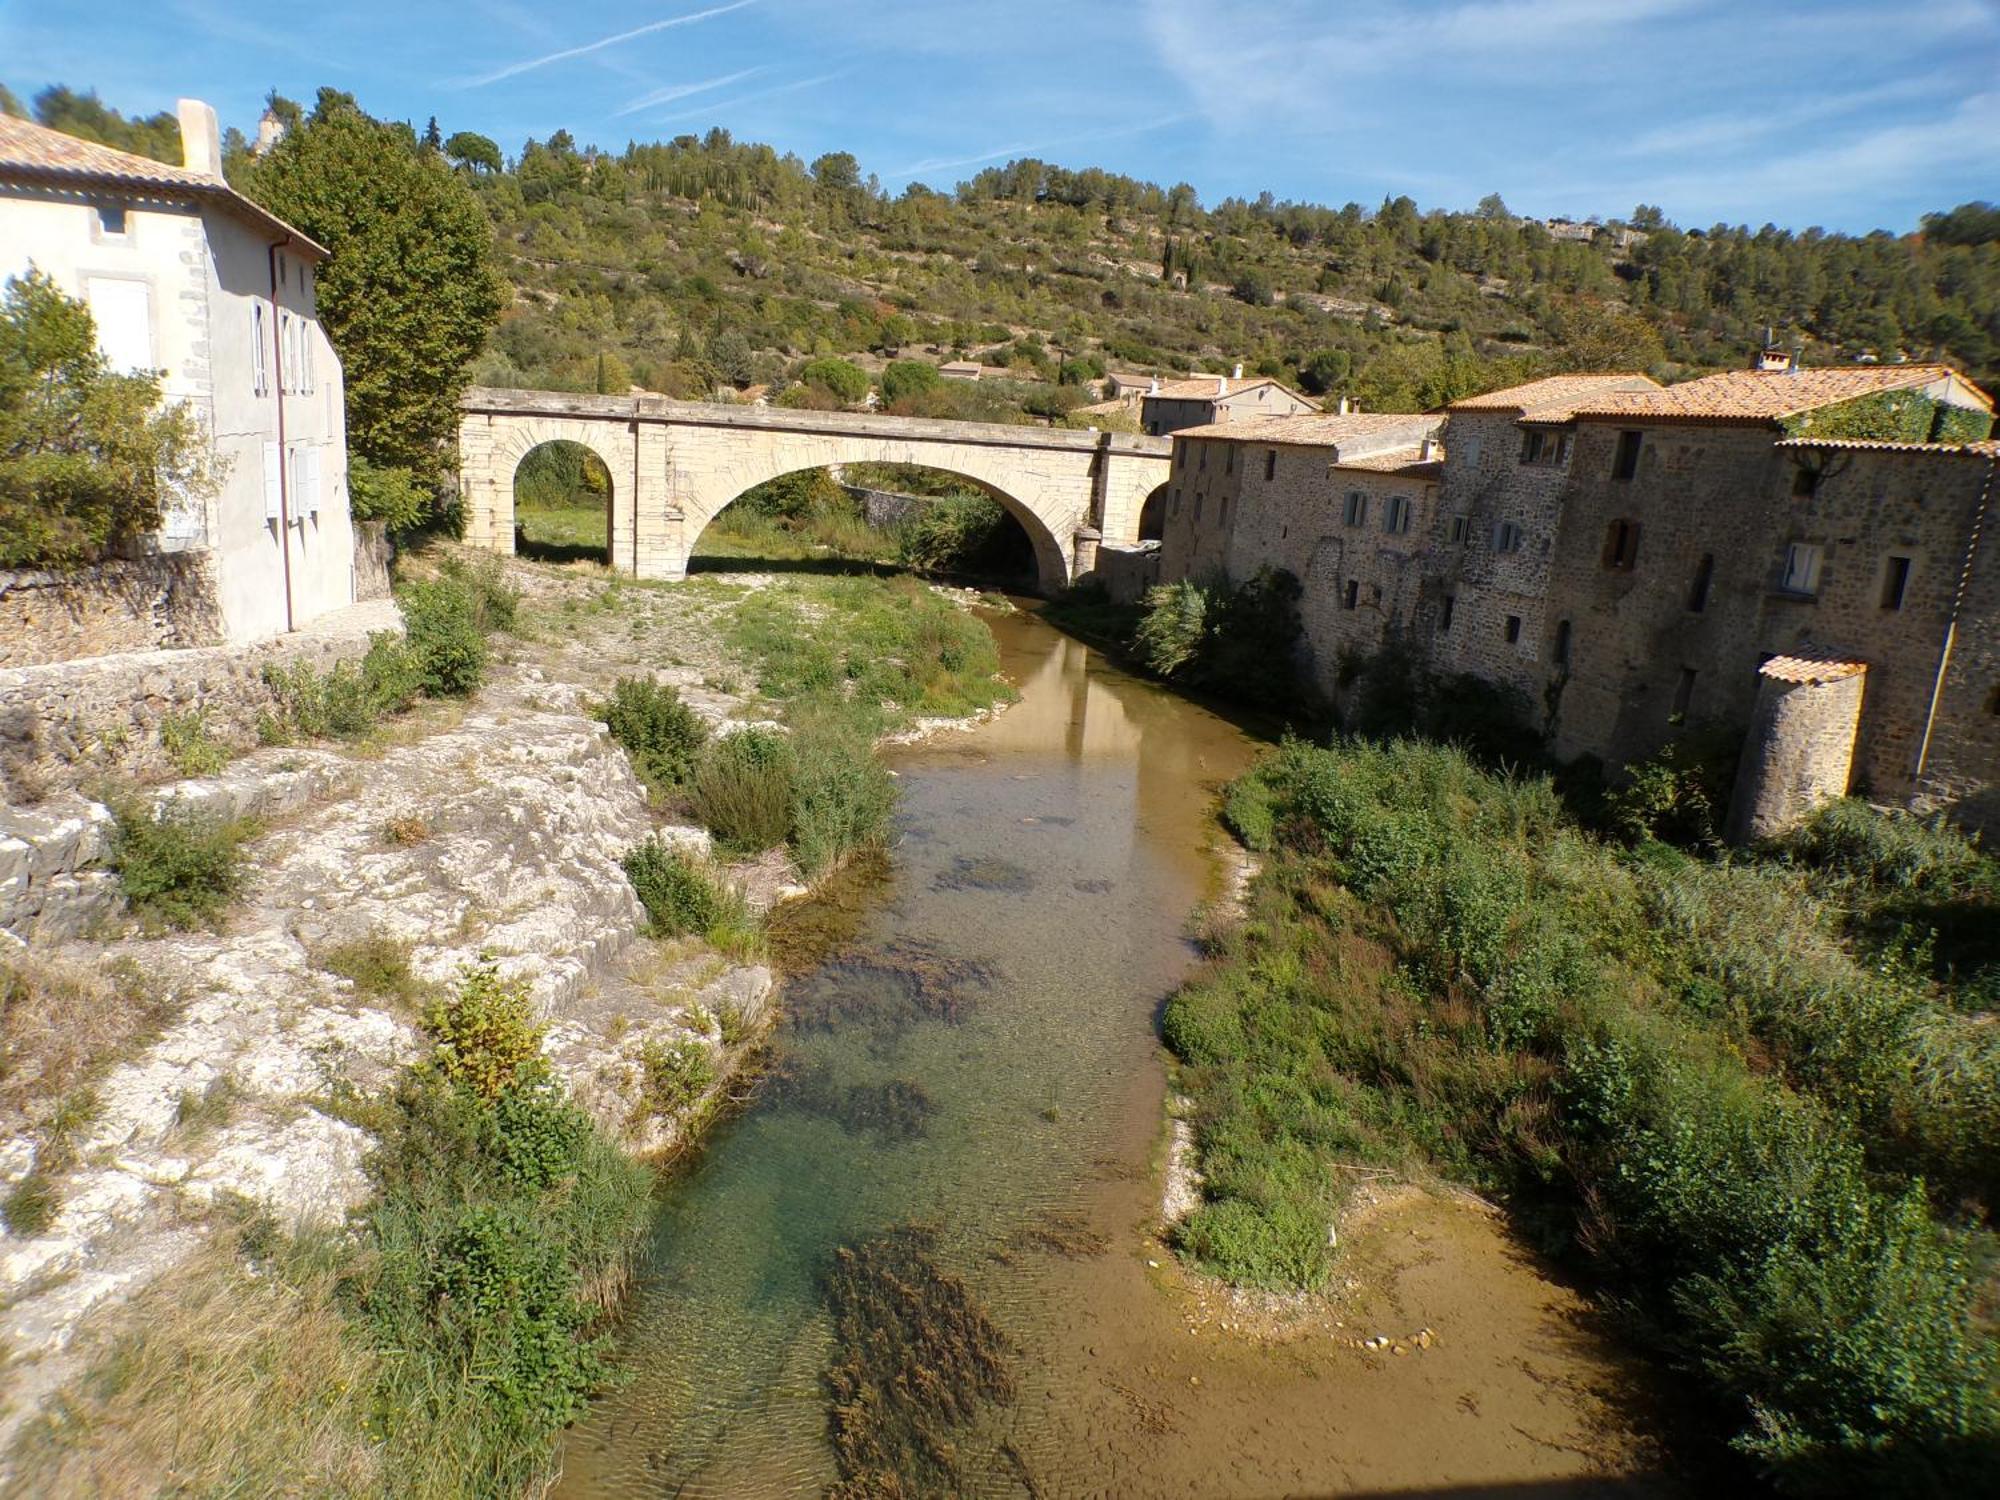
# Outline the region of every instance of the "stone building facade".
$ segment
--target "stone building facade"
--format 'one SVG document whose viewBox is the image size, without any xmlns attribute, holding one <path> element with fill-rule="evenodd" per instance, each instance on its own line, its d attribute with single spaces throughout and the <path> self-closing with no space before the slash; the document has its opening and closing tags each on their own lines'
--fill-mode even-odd
<svg viewBox="0 0 2000 1500">
<path fill-rule="evenodd" d="M 1287 567 L 1302 580 L 1307 663 L 1325 687 L 1344 656 L 1404 638 L 1438 672 L 1469 674 L 1516 692 L 1560 758 L 1594 757 L 1617 769 L 1704 725 L 1752 731 L 1737 828 L 1762 833 L 1837 789 L 1915 807 L 1950 804 L 1967 823 L 2000 828 L 2000 538 L 1992 520 L 2000 442 L 1926 443 L 1787 437 L 1792 429 L 1837 430 L 1850 404 L 1888 392 L 1917 393 L 1988 426 L 1991 401 L 1941 366 L 1802 371 L 1768 366 L 1663 388 L 1640 375 L 1564 376 L 1460 402 L 1439 417 L 1286 419 L 1177 433 L 1160 576 L 1249 576 L 1262 566 Z M 1395 496 L 1409 505 L 1386 535 L 1375 534 Z M 1360 433 L 1328 424 L 1365 422 L 1379 446 L 1362 453 Z M 1441 419 L 1445 455 L 1408 449 L 1436 436 Z M 1807 664 L 1791 677 L 1765 669 L 1771 661 Z"/>
<path fill-rule="evenodd" d="M 1311 414 L 1318 410 L 1311 401 L 1271 378 L 1242 378 L 1239 366 L 1234 376 L 1191 376 L 1183 380 L 1152 382 L 1140 401 L 1140 429 L 1150 436 L 1166 436 L 1188 429 L 1237 420 Z"/>
<path fill-rule="evenodd" d="M 1159 576 L 1170 580 L 1219 574 L 1240 581 L 1267 567 L 1287 570 L 1301 581 L 1307 670 L 1323 692 L 1334 693 L 1342 657 L 1370 653 L 1409 626 L 1429 566 L 1442 458 L 1438 416 L 1323 414 L 1215 424 L 1177 434 L 1168 487 Z"/>
<path fill-rule="evenodd" d="M 354 546 L 348 502 L 342 371 L 316 314 L 315 277 L 328 252 L 225 184 L 215 112 L 198 100 L 178 103 L 186 164 L 177 167 L 84 141 L 0 114 L 0 280 L 37 269 L 91 309 L 102 352 L 113 369 L 158 371 L 165 399 L 189 406 L 210 441 L 220 485 L 214 496 L 173 510 L 153 544 L 157 550 L 206 553 L 222 640 L 241 643 L 286 631 L 354 600 Z"/>
</svg>

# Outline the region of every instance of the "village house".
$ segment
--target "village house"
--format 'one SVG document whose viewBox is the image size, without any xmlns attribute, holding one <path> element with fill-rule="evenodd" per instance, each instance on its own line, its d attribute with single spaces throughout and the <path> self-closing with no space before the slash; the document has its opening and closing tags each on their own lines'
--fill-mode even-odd
<svg viewBox="0 0 2000 1500">
<path fill-rule="evenodd" d="M 161 551 L 194 555 L 221 641 L 246 642 L 290 630 L 355 598 L 355 557 L 349 509 L 341 365 L 316 316 L 315 276 L 328 251 L 225 184 L 215 112 L 199 100 L 178 102 L 185 165 L 173 166 L 78 139 L 0 114 L 0 279 L 38 269 L 92 311 L 101 350 L 114 371 L 159 371 L 166 400 L 188 404 L 212 444 L 219 487 L 214 495 L 171 514 L 154 544 Z"/>
<path fill-rule="evenodd" d="M 1241 581 L 1265 567 L 1286 569 L 1301 581 L 1307 667 L 1324 691 L 1331 692 L 1342 657 L 1374 652 L 1414 611 L 1427 567 L 1442 456 L 1438 415 L 1318 414 L 1242 419 L 1177 432 L 1162 525 L 1160 575 L 1164 580 L 1220 575 Z"/>
<path fill-rule="evenodd" d="M 1181 380 L 1152 382 L 1141 399 L 1140 430 L 1152 436 L 1170 435 L 1186 429 L 1251 417 L 1278 417 L 1315 412 L 1319 409 L 1310 401 L 1272 378 L 1243 378 L 1240 364 L 1232 376 L 1198 375 Z"/>
<path fill-rule="evenodd" d="M 1969 800 L 1963 811 L 1978 820 L 2000 777 L 2000 591 L 1990 534 L 1981 548 L 1999 446 L 1989 440 L 1992 400 L 1941 365 L 1805 370 L 1767 365 L 1650 391 L 1614 393 L 1582 407 L 1550 570 L 1545 703 L 1557 755 L 1593 754 L 1616 766 L 1648 756 L 1687 726 L 1751 727 L 1753 755 L 1746 760 L 1746 809 L 1760 797 L 1756 786 L 1783 761 L 1786 786 L 1812 796 L 1858 788 L 1885 801 Z M 1841 430 L 1859 402 L 1878 412 L 1885 397 L 1909 402 L 1926 420 L 1949 421 L 1980 438 L 1963 442 L 1886 442 L 1791 434 Z M 1748 832 L 1782 821 L 1788 798 L 1774 787 Z M 1829 689 L 1809 718 L 1791 701 L 1775 725 L 1777 699 L 1799 700 L 1801 687 Z"/>
</svg>

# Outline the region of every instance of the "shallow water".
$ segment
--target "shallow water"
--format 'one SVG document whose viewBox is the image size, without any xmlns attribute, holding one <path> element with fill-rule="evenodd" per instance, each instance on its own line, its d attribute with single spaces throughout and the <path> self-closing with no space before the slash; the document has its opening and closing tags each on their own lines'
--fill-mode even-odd
<svg viewBox="0 0 2000 1500">
<path fill-rule="evenodd" d="M 1394 1223 L 1384 1316 L 1448 1320 L 1454 1297 L 1472 1304 L 1435 1359 L 1364 1362 L 1330 1326 L 1274 1345 L 1216 1336 L 1212 1315 L 1148 1235 L 1156 1205 L 1165 1073 L 1155 1031 L 1157 1008 L 1194 961 L 1183 931 L 1189 912 L 1220 883 L 1214 792 L 1255 754 L 1256 743 L 1223 719 L 1124 674 L 1031 618 L 991 619 L 1020 702 L 993 722 L 896 755 L 902 794 L 890 873 L 854 944 L 788 986 L 776 1073 L 665 1196 L 632 1312 L 620 1333 L 629 1382 L 600 1400 L 566 1442 L 561 1497 L 818 1495 L 835 1479 L 824 1377 L 832 1338 L 822 1282 L 835 1248 L 912 1220 L 935 1227 L 939 1258 L 987 1309 L 1005 1342 L 1015 1391 L 954 1434 L 960 1489 L 976 1496 L 1326 1493 L 1448 1478 L 1507 1478 L 1601 1472 L 1605 1403 L 1547 1391 L 1598 1374 L 1573 1302 L 1470 1211 L 1434 1206 Z"/>
</svg>

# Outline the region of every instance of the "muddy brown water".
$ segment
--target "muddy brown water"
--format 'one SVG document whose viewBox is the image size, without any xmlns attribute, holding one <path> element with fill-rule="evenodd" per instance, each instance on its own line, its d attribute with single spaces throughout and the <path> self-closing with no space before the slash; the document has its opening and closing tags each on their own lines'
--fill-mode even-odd
<svg viewBox="0 0 2000 1500">
<path fill-rule="evenodd" d="M 1127 675 L 1029 616 L 989 618 L 1022 701 L 992 722 L 895 755 L 902 794 L 893 857 L 851 945 L 790 983 L 777 1071 L 664 1196 L 633 1307 L 619 1334 L 626 1377 L 567 1437 L 560 1497 L 817 1496 L 839 1478 L 829 1440 L 827 1268 L 836 1249 L 911 1221 L 931 1226 L 938 1259 L 984 1309 L 1005 1344 L 1012 1399 L 986 1402 L 950 1438 L 957 1493 L 982 1496 L 1262 1496 L 1445 1492 L 1535 1495 L 1673 1492 L 1644 1430 L 1646 1379 L 1595 1328 L 1585 1305 L 1476 1202 L 1378 1185 L 1345 1234 L 1336 1296 L 1294 1308 L 1252 1307 L 1182 1272 L 1157 1240 L 1166 1066 L 1156 1037 L 1157 1009 L 1195 959 L 1183 932 L 1190 910 L 1219 890 L 1224 862 L 1214 794 L 1260 747 L 1224 719 Z M 1385 1333 L 1406 1352 L 1356 1346 Z"/>
</svg>

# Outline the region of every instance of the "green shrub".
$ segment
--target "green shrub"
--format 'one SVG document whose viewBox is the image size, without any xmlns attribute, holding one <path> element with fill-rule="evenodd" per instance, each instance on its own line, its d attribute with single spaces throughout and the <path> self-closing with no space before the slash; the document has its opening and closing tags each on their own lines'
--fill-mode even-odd
<svg viewBox="0 0 2000 1500">
<path fill-rule="evenodd" d="M 392 534 L 413 529 L 430 515 L 434 501 L 433 496 L 410 469 L 387 465 L 375 465 L 358 453 L 350 453 L 348 467 L 348 484 L 352 514 L 358 520 L 380 520 Z"/>
<path fill-rule="evenodd" d="M 1015 577 L 1033 573 L 1035 562 L 1032 549 L 1020 527 L 999 503 L 987 496 L 958 494 L 930 500 L 896 528 L 896 559 L 907 567 L 929 572 Z"/>
<path fill-rule="evenodd" d="M 1161 677 L 1173 678 L 1195 660 L 1208 634 L 1209 590 L 1191 580 L 1184 579 L 1150 588 L 1144 599 L 1145 612 L 1135 632 L 1134 643 L 1139 660 L 1150 671 Z"/>
<path fill-rule="evenodd" d="M 1265 1210 L 1237 1198 L 1201 1205 L 1182 1225 L 1177 1236 L 1180 1247 L 1218 1275 L 1237 1283 L 1274 1290 L 1316 1287 L 1323 1281 L 1330 1263 L 1328 1221 L 1284 1200 Z"/>
<path fill-rule="evenodd" d="M 681 701 L 678 690 L 649 678 L 620 678 L 600 713 L 613 738 L 626 749 L 641 780 L 658 796 L 687 782 L 696 755 L 709 735 L 706 723 Z"/>
<path fill-rule="evenodd" d="M 791 738 L 794 759 L 790 838 L 797 863 L 809 879 L 818 879 L 855 851 L 879 845 L 886 838 L 896 795 L 893 779 L 874 754 L 869 739 L 851 727 L 827 716 L 802 723 Z"/>
<path fill-rule="evenodd" d="M 1626 781 L 1605 799 L 1608 822 L 1619 835 L 1634 843 L 1650 838 L 1692 848 L 1713 848 L 1719 844 L 1741 745 L 1740 734 L 1710 729 L 1670 742 L 1648 760 L 1625 767 Z"/>
<path fill-rule="evenodd" d="M 1983 856 L 1974 842 L 1939 816 L 1927 818 L 1903 811 L 1877 810 L 1856 797 L 1826 803 L 1773 842 L 1775 852 L 1804 866 L 1864 881 L 1876 887 L 1901 891 L 1956 891 L 1978 874 Z"/>
<path fill-rule="evenodd" d="M 447 556 L 440 565 L 441 577 L 464 587 L 472 598 L 476 622 L 482 633 L 513 630 L 516 624 L 520 592 L 507 581 L 504 564 L 496 554 L 483 553 Z"/>
<path fill-rule="evenodd" d="M 159 728 L 162 748 L 178 773 L 186 778 L 212 775 L 225 765 L 229 757 L 227 748 L 212 738 L 208 730 L 206 710 L 197 709 L 163 716 Z"/>
<path fill-rule="evenodd" d="M 715 1082 L 716 1070 L 709 1048 L 697 1038 L 682 1038 L 670 1044 L 652 1039 L 641 1048 L 642 1094 L 645 1107 L 651 1114 L 677 1115 L 694 1103 Z"/>
<path fill-rule="evenodd" d="M 795 760 L 788 736 L 765 730 L 747 729 L 713 739 L 702 751 L 689 784 L 689 797 L 697 816 L 731 852 L 756 854 L 784 842 L 792 831 Z"/>
<path fill-rule="evenodd" d="M 182 929 L 212 924 L 239 892 L 243 880 L 241 846 L 252 831 L 248 824 L 229 821 L 198 806 L 176 800 L 167 802 L 154 813 L 135 807 L 118 808 L 116 829 L 106 861 L 116 871 L 128 907 L 143 918 Z"/>
<path fill-rule="evenodd" d="M 706 863 L 655 838 L 643 843 L 625 856 L 622 865 L 647 913 L 651 930 L 657 936 L 672 937 L 705 933 L 730 916 L 743 898 L 731 887 L 724 887 Z"/>
<path fill-rule="evenodd" d="M 423 689 L 421 667 L 401 636 L 385 631 L 371 635 L 369 648 L 358 667 L 345 660 L 323 675 L 303 660 L 288 667 L 266 665 L 263 679 L 278 702 L 279 728 L 283 735 L 351 740 L 365 736 L 381 717 L 406 710 Z"/>
<path fill-rule="evenodd" d="M 1305 699 L 1297 665 L 1303 630 L 1297 609 L 1303 589 L 1291 573 L 1266 567 L 1239 586 L 1219 580 L 1202 585 L 1185 579 L 1149 589 L 1133 641 L 1135 653 L 1149 671 L 1187 686 L 1260 707 L 1297 711 Z"/>
<path fill-rule="evenodd" d="M 476 690 L 482 681 L 489 649 L 481 626 L 483 607 L 481 600 L 463 581 L 448 577 L 409 583 L 399 593 L 407 641 L 423 691 L 432 696 L 466 696 Z"/>
<path fill-rule="evenodd" d="M 505 979 L 491 962 L 463 967 L 456 987 L 427 1004 L 422 1021 L 434 1044 L 429 1063 L 443 1079 L 488 1101 L 511 1088 L 538 1080 L 545 1069 L 541 1048 L 545 1028 L 536 1022 L 526 978 Z"/>
</svg>

